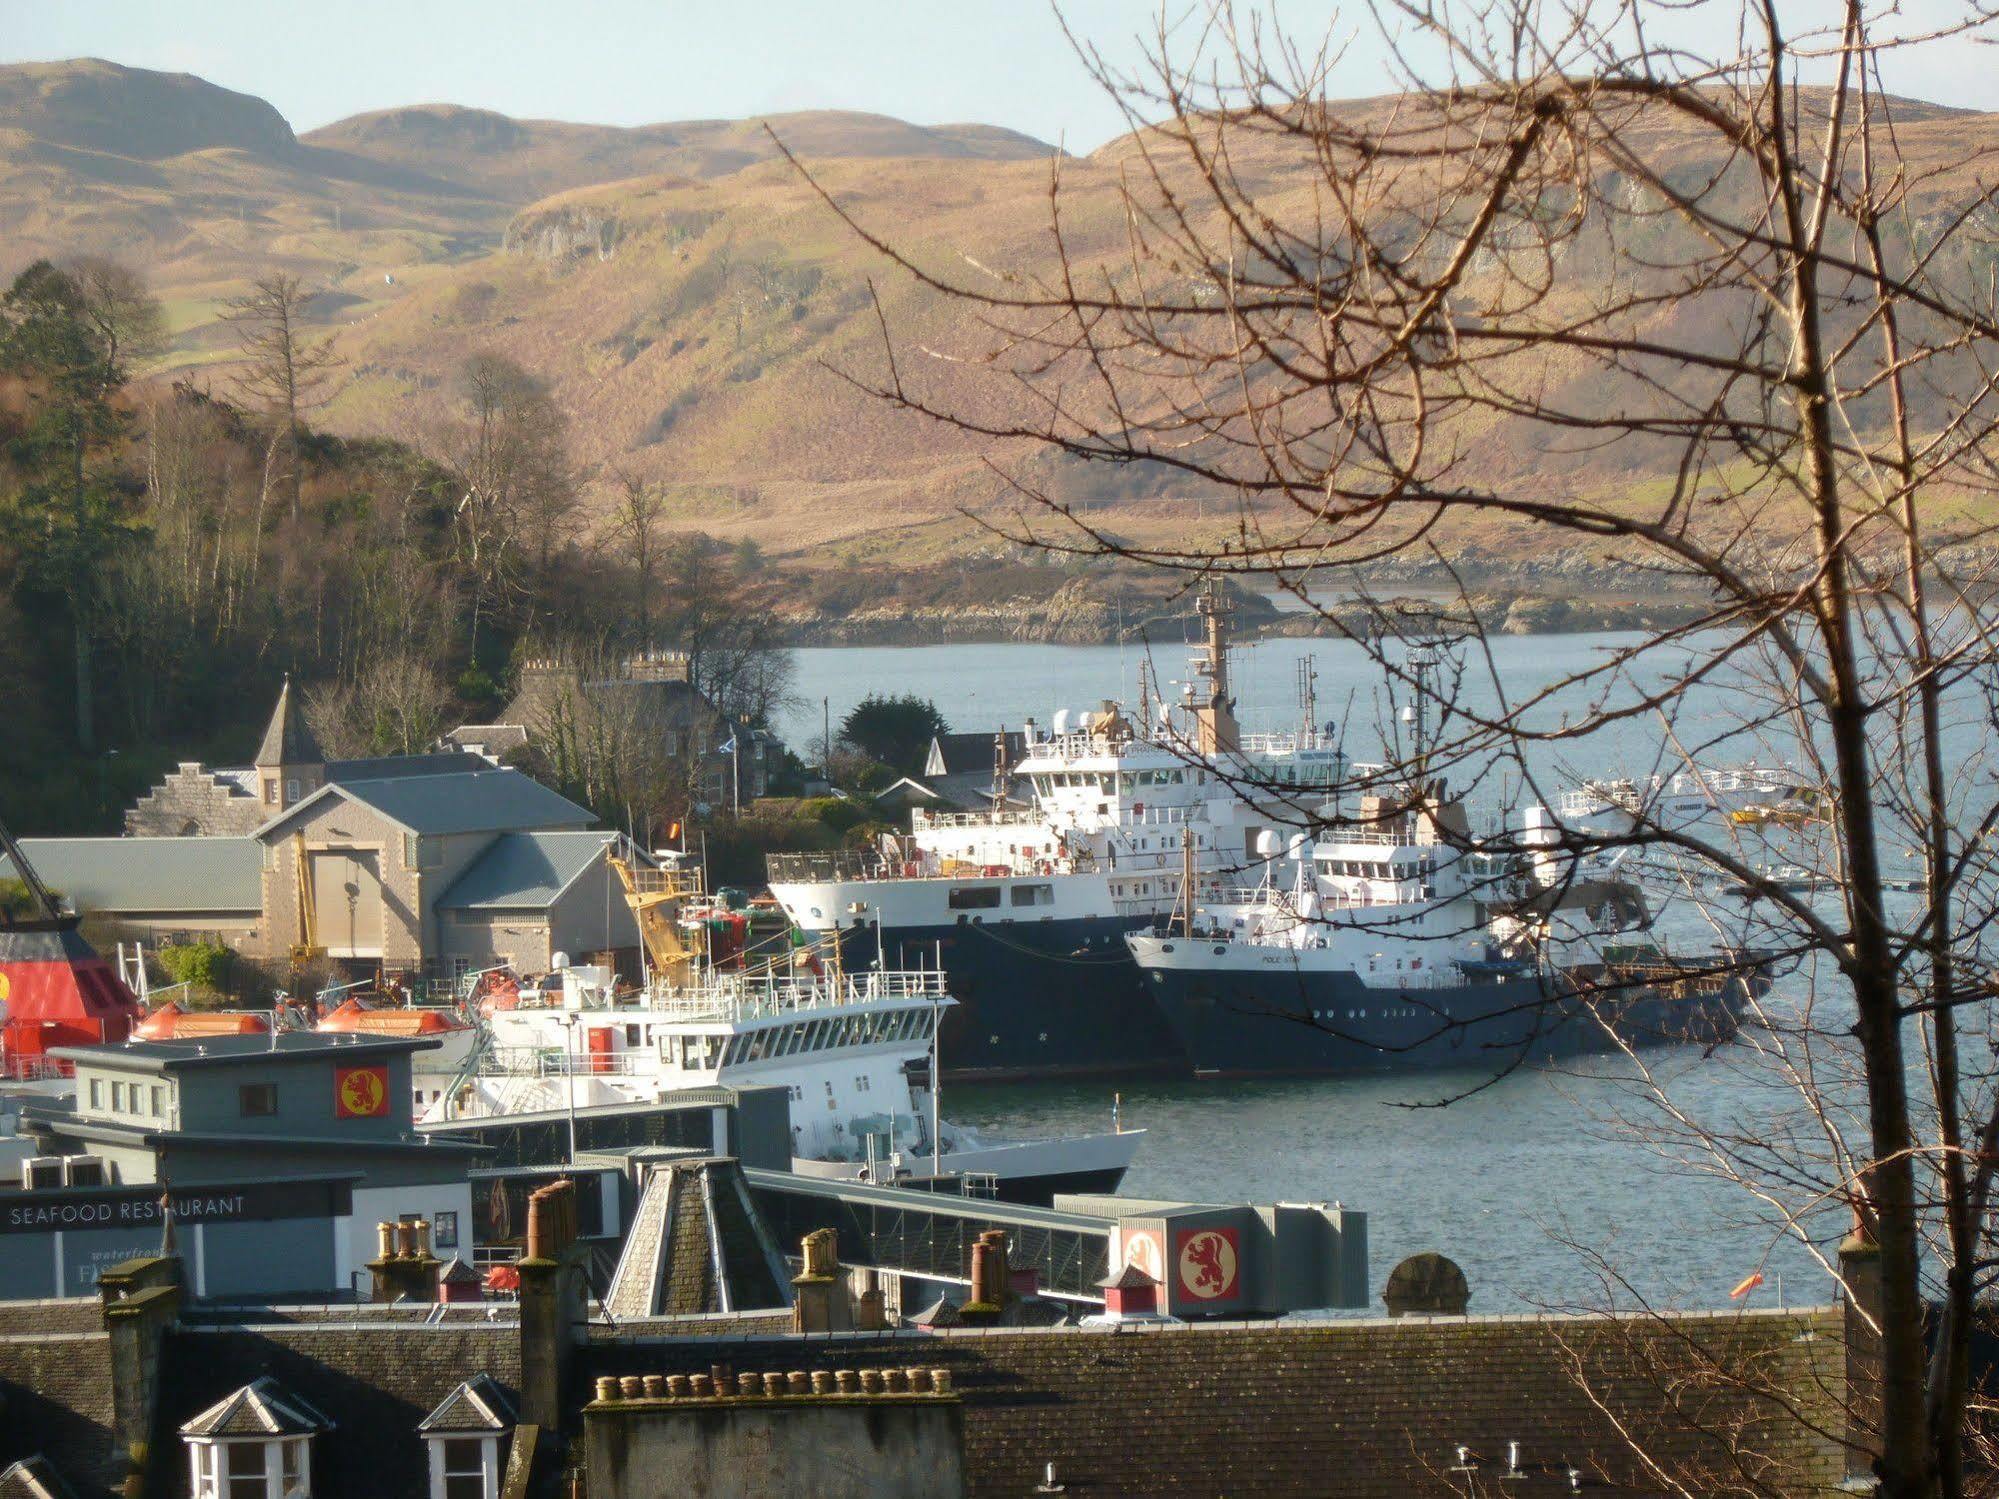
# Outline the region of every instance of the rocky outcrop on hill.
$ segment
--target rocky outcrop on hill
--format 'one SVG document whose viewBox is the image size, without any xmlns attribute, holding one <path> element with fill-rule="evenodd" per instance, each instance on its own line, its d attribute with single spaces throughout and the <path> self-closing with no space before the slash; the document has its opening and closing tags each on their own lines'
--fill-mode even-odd
<svg viewBox="0 0 1999 1499">
<path fill-rule="evenodd" d="M 521 213 L 509 225 L 504 238 L 505 251 L 559 262 L 586 256 L 610 258 L 622 234 L 621 220 L 615 215 L 606 215 L 585 207 L 557 207 Z"/>
</svg>

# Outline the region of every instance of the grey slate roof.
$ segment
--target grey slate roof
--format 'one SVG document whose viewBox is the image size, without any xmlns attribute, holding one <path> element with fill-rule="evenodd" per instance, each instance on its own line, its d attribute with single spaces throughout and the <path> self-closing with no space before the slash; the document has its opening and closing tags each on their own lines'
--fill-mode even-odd
<svg viewBox="0 0 1999 1499">
<path fill-rule="evenodd" d="M 41 838 L 20 840 L 23 852 L 46 884 L 63 896 L 66 904 L 79 913 L 259 913 L 262 906 L 261 851 L 255 838 L 145 837 Z M 0 877 L 13 875 L 11 861 L 0 856 Z"/>
<path fill-rule="evenodd" d="M 418 1431 L 429 1434 L 503 1432 L 516 1423 L 515 1405 L 494 1379 L 482 1372 L 461 1383 L 418 1424 Z"/>
<path fill-rule="evenodd" d="M 248 1436 L 305 1436 L 330 1429 L 332 1423 L 309 1403 L 285 1390 L 268 1375 L 238 1389 L 180 1426 L 182 1436 L 207 1437 Z"/>
<path fill-rule="evenodd" d="M 39 1455 L 12 1464 L 0 1473 L 0 1499 L 73 1499 L 73 1491 L 46 1459 Z"/>
<path fill-rule="evenodd" d="M 442 909 L 544 909 L 588 869 L 616 835 L 592 831 L 506 832 L 483 851 L 436 903 Z"/>
<path fill-rule="evenodd" d="M 357 781 L 331 782 L 268 820 L 257 832 L 260 838 L 328 795 L 342 795 L 373 809 L 408 832 L 431 835 L 586 827 L 596 820 L 593 813 L 515 770 L 495 767 L 478 756 L 453 756 L 469 765 L 465 770 Z"/>
<path fill-rule="evenodd" d="M 423 775 L 454 774 L 485 768 L 463 752 L 454 750 L 414 755 L 352 759 L 329 762 L 325 767 L 325 780 L 343 784 Z"/>
<path fill-rule="evenodd" d="M 287 677 L 255 758 L 254 765 L 269 767 L 319 764 L 325 760 L 324 753 L 308 727 L 292 693 L 291 681 Z"/>
</svg>

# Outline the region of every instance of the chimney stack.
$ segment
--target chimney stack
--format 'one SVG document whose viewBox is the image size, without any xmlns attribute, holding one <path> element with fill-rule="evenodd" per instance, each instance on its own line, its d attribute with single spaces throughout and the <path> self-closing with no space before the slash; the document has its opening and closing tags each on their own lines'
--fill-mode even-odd
<svg viewBox="0 0 1999 1499">
<path fill-rule="evenodd" d="M 1880 1331 L 1884 1291 L 1879 1249 L 1856 1204 L 1852 1231 L 1838 1246 L 1838 1267 L 1845 1291 L 1843 1307 L 1843 1339 L 1845 1347 L 1846 1399 L 1845 1469 L 1849 1485 L 1860 1482 L 1872 1487 L 1881 1420 L 1883 1363 Z"/>
<path fill-rule="evenodd" d="M 371 1272 L 371 1299 L 376 1303 L 413 1302 L 435 1302 L 438 1298 L 439 1277 L 442 1266 L 429 1249 L 429 1225 L 427 1220 L 378 1223 L 378 1258 L 366 1267 Z"/>
<path fill-rule="evenodd" d="M 828 1227 L 806 1234 L 801 1245 L 801 1273 L 793 1278 L 793 1331 L 799 1333 L 846 1331 L 854 1329 L 853 1312 L 837 1257 L 837 1235 Z"/>
</svg>

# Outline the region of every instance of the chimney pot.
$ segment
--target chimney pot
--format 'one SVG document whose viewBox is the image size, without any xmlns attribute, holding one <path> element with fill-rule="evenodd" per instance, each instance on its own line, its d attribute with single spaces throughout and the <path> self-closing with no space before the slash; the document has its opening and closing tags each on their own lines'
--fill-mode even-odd
<svg viewBox="0 0 1999 1499">
<path fill-rule="evenodd" d="M 762 1381 L 763 1393 L 767 1396 L 779 1396 L 786 1393 L 787 1383 L 786 1374 L 779 1372 L 764 1373 Z"/>
<path fill-rule="evenodd" d="M 716 1382 L 710 1375 L 697 1373 L 687 1377 L 687 1392 L 696 1397 L 712 1397 L 718 1393 Z"/>
<path fill-rule="evenodd" d="M 620 1386 L 617 1377 L 599 1377 L 595 1382 L 597 1399 L 601 1402 L 613 1402 L 619 1398 Z"/>
<path fill-rule="evenodd" d="M 942 1394 L 950 1393 L 952 1386 L 952 1377 L 948 1369 L 940 1368 L 934 1368 L 930 1371 L 932 1387 L 935 1393 Z"/>
<path fill-rule="evenodd" d="M 848 1369 L 835 1371 L 835 1379 L 838 1392 L 842 1394 L 851 1394 L 858 1393 L 860 1388 L 860 1379 L 855 1371 Z"/>
<path fill-rule="evenodd" d="M 644 1391 L 643 1379 L 639 1376 L 623 1376 L 620 1380 L 620 1388 L 624 1397 L 630 1399 L 642 1398 Z"/>
<path fill-rule="evenodd" d="M 662 1382 L 667 1398 L 677 1399 L 686 1397 L 691 1393 L 701 1393 L 692 1389 L 690 1378 L 682 1374 L 667 1375 Z"/>
<path fill-rule="evenodd" d="M 834 1375 L 830 1370 L 816 1370 L 811 1372 L 810 1385 L 812 1393 L 821 1395 L 833 1393 L 836 1387 Z"/>
<path fill-rule="evenodd" d="M 906 1371 L 898 1368 L 891 1368 L 882 1372 L 886 1393 L 899 1394 L 908 1392 L 908 1381 Z"/>
<path fill-rule="evenodd" d="M 393 1257 L 396 1252 L 396 1228 L 394 1224 L 385 1221 L 378 1223 L 378 1258 L 385 1260 Z"/>
<path fill-rule="evenodd" d="M 880 1369 L 871 1368 L 861 1371 L 861 1383 L 863 1392 L 872 1395 L 882 1394 L 885 1389 L 885 1375 Z"/>
<path fill-rule="evenodd" d="M 905 1371 L 909 1390 L 913 1393 L 930 1393 L 933 1389 L 931 1371 L 927 1368 L 912 1367 Z"/>
<path fill-rule="evenodd" d="M 789 1394 L 796 1395 L 811 1394 L 813 1387 L 812 1378 L 806 1371 L 790 1371 L 787 1376 L 787 1390 Z"/>
<path fill-rule="evenodd" d="M 762 1392 L 762 1380 L 758 1374 L 751 1372 L 744 1372 L 737 1377 L 737 1390 L 740 1395 L 746 1397 L 753 1397 Z"/>
<path fill-rule="evenodd" d="M 668 1382 L 666 1377 L 658 1375 L 647 1375 L 642 1378 L 644 1395 L 649 1399 L 664 1398 L 668 1392 Z"/>
</svg>

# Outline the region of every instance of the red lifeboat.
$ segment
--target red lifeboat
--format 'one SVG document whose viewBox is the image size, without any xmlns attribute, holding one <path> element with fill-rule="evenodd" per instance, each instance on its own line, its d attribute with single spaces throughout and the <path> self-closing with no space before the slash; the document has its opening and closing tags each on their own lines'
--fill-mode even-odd
<svg viewBox="0 0 1999 1499">
<path fill-rule="evenodd" d="M 188 1039 L 211 1036 L 266 1033 L 270 1027 L 264 1016 L 255 1013 L 235 1011 L 189 1011 L 170 1001 L 157 1006 L 131 1033 L 135 1039 L 156 1041 Z"/>
<path fill-rule="evenodd" d="M 69 1066 L 46 1061 L 46 1052 L 59 1047 L 122 1042 L 145 1012 L 115 969 L 80 936 L 77 917 L 56 917 L 0 926 L 0 1041 L 0 1074 L 21 1078 L 53 1069 L 68 1074 Z"/>
<path fill-rule="evenodd" d="M 370 1007 L 351 997 L 319 1020 L 314 1029 L 323 1032 L 356 1033 L 401 1037 L 429 1036 L 466 1029 L 466 1022 L 446 1012 L 433 1008 Z"/>
</svg>

